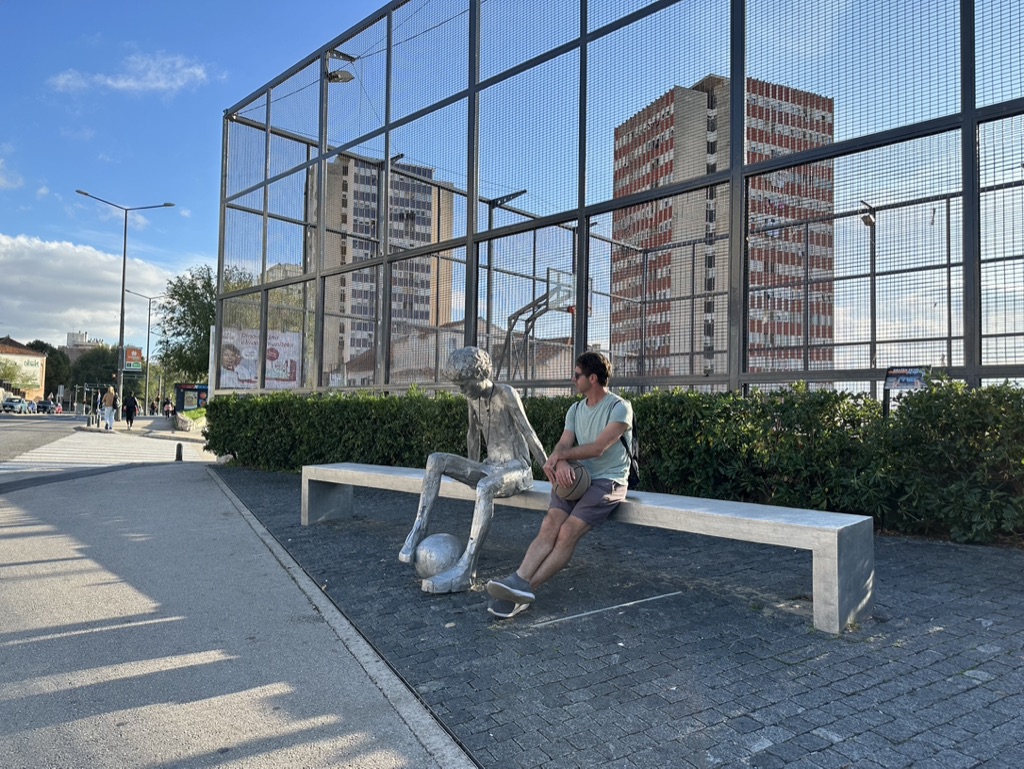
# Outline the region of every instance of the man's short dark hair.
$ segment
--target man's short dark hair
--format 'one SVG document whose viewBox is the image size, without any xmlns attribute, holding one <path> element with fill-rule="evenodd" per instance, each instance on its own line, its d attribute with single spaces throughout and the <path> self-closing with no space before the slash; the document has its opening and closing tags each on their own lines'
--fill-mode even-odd
<svg viewBox="0 0 1024 769">
<path fill-rule="evenodd" d="M 607 386 L 612 370 L 611 364 L 607 357 L 598 352 L 589 351 L 580 355 L 576 360 L 576 365 L 585 376 L 595 375 L 600 386 Z"/>
</svg>

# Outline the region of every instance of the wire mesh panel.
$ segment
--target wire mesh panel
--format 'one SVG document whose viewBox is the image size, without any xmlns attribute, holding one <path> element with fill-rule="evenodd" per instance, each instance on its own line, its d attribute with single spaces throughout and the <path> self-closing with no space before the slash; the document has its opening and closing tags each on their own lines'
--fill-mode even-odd
<svg viewBox="0 0 1024 769">
<path fill-rule="evenodd" d="M 228 207 L 225 213 L 222 255 L 223 270 L 220 279 L 221 291 L 229 291 L 254 286 L 262 281 L 263 261 L 263 215 Z"/>
<path fill-rule="evenodd" d="M 625 16 L 654 4 L 658 0 L 586 0 L 588 15 L 588 31 L 597 30 L 606 25 L 614 22 Z"/>
<path fill-rule="evenodd" d="M 854 5 L 842 3 L 821 3 L 810 0 L 749 0 L 746 4 L 747 76 L 772 86 L 809 93 L 834 102 L 834 139 L 845 140 L 954 113 L 960 108 L 959 49 L 959 0 L 918 0 L 912 4 L 887 0 L 864 0 Z M 825 120 L 813 104 L 798 102 L 768 118 L 792 129 L 792 144 L 776 146 L 775 154 L 788 154 L 800 150 L 808 130 L 813 142 L 821 131 L 812 126 Z M 799 125 L 811 119 L 812 125 Z"/>
<path fill-rule="evenodd" d="M 376 319 L 379 313 L 380 267 L 373 267 L 330 276 L 324 279 L 324 324 L 322 344 L 323 358 L 320 384 L 325 387 L 368 386 L 378 383 L 376 360 Z"/>
<path fill-rule="evenodd" d="M 329 150 L 350 143 L 360 136 L 381 128 L 385 122 L 385 110 L 387 47 L 387 18 L 382 19 L 327 52 L 324 61 L 324 76 L 327 82 L 327 116 L 326 145 Z"/>
<path fill-rule="evenodd" d="M 484 313 L 487 335 L 481 335 L 481 345 L 490 350 L 497 376 L 505 380 L 564 380 L 572 372 L 573 352 L 573 316 L 576 311 L 575 279 L 576 228 L 565 224 L 492 240 L 489 244 L 489 262 L 479 270 L 480 306 Z"/>
<path fill-rule="evenodd" d="M 315 283 L 308 281 L 268 290 L 267 325 L 267 342 L 265 350 L 265 389 L 298 389 L 316 385 L 313 363 L 316 298 Z"/>
<path fill-rule="evenodd" d="M 484 80 L 579 37 L 580 28 L 579 13 L 581 0 L 520 0 L 514 3 L 491 1 L 480 3 L 480 81 Z"/>
<path fill-rule="evenodd" d="M 271 217 L 267 221 L 267 259 L 266 282 L 272 282 L 300 275 L 307 271 L 307 244 L 312 244 L 313 240 L 306 237 L 307 226 Z"/>
<path fill-rule="evenodd" d="M 310 188 L 315 175 L 309 168 L 270 183 L 268 187 L 267 255 L 267 282 L 298 275 L 313 269 L 312 254 L 308 253 L 315 245 L 312 228 L 312 223 L 315 217 L 311 208 L 315 203 L 315 190 Z"/>
<path fill-rule="evenodd" d="M 391 197 L 389 215 L 391 221 L 395 247 L 402 250 L 431 242 L 441 242 L 465 235 L 465 204 L 460 205 L 461 215 L 456 215 L 455 198 L 464 198 L 467 182 L 466 162 L 467 101 L 462 100 L 447 107 L 430 113 L 393 131 L 391 138 L 392 164 Z"/>
<path fill-rule="evenodd" d="M 315 145 L 319 136 L 320 92 L 320 81 L 322 69 L 318 60 L 309 64 L 281 83 L 273 87 L 270 93 L 270 127 L 276 129 L 307 139 Z"/>
<path fill-rule="evenodd" d="M 313 212 L 312 222 L 317 225 L 322 215 L 324 225 L 324 240 L 321 269 L 332 270 L 354 262 L 363 261 L 378 255 L 377 224 L 377 210 L 379 194 L 378 177 L 379 163 L 368 163 L 346 154 L 331 156 L 321 165 L 311 170 L 309 189 L 316 190 L 316 174 L 320 168 L 327 169 L 322 203 Z M 313 227 L 311 237 L 318 237 L 319 230 Z M 357 230 L 361 233 L 358 237 L 354 234 Z M 314 246 L 312 256 L 317 254 Z"/>
<path fill-rule="evenodd" d="M 728 332 L 728 187 L 718 186 L 625 208 L 612 213 L 608 271 L 610 327 L 610 348 L 622 374 L 660 378 L 724 375 Z M 601 276 L 603 265 L 595 264 L 592 253 L 591 266 Z"/>
<path fill-rule="evenodd" d="M 832 268 L 833 239 L 830 220 L 776 226 L 772 229 L 752 229 L 749 237 L 748 262 L 749 287 L 747 368 L 752 373 L 771 371 L 804 371 L 814 368 L 832 368 L 834 318 Z"/>
<path fill-rule="evenodd" d="M 517 199 L 517 206 L 537 215 L 547 215 L 577 207 L 579 72 L 579 51 L 572 51 L 488 88 L 479 95 L 480 133 L 479 189 L 482 197 L 492 199 L 524 191 Z M 477 222 L 481 230 L 487 225 L 485 219 Z"/>
<path fill-rule="evenodd" d="M 444 381 L 441 371 L 449 353 L 464 344 L 464 271 L 465 261 L 463 248 L 452 251 L 397 261 L 391 265 L 391 339 L 389 365 L 389 381 L 396 384 L 436 382 Z M 456 268 L 461 276 L 461 281 L 456 278 Z"/>
<path fill-rule="evenodd" d="M 867 0 L 856 5 L 798 0 L 525 0 L 412 0 L 380 10 L 362 31 L 315 55 L 227 115 L 220 293 L 251 289 L 255 309 L 272 299 L 263 281 L 286 293 L 318 267 L 326 304 L 298 312 L 324 312 L 323 369 L 296 386 L 343 387 L 434 382 L 448 348 L 476 334 L 506 377 L 537 392 L 560 392 L 574 353 L 589 347 L 606 351 L 627 386 L 776 387 L 793 380 L 876 391 L 885 367 L 932 365 L 975 382 L 1024 368 L 1024 62 L 1019 43 L 1023 6 L 1014 0 Z M 977 133 L 979 179 L 963 178 L 975 168 L 975 157 L 963 158 L 962 126 Z M 972 23 L 976 55 L 963 74 L 960 52 L 963 23 Z M 588 257 L 587 308 L 576 307 L 579 255 Z M 471 256 L 476 312 L 466 318 L 467 254 Z M 743 185 L 743 212 L 731 211 L 730 185 Z M 470 2 L 479 12 L 479 40 L 470 39 Z M 729 113 L 742 81 L 742 125 Z M 976 104 L 961 104 L 961 83 L 970 91 L 975 75 Z M 471 83 L 470 56 L 479 54 L 479 81 Z M 586 126 L 580 126 L 580 96 L 586 86 Z M 580 37 L 580 13 L 585 10 L 589 34 Z"/>
<path fill-rule="evenodd" d="M 305 163 L 315 155 L 315 145 L 272 134 L 270 138 L 270 170 L 269 174 L 271 178 L 287 172 Z"/>
<path fill-rule="evenodd" d="M 296 173 L 291 174 L 268 185 L 268 211 L 270 215 L 298 223 L 311 221 L 311 207 L 315 199 L 315 190 L 311 188 L 311 178 L 309 169 L 303 169 Z"/>
<path fill-rule="evenodd" d="M 266 138 L 266 129 L 237 122 L 228 122 L 227 167 L 225 173 L 226 195 L 229 197 L 262 182 L 265 178 Z M 262 118 L 265 114 L 265 110 L 253 109 Z"/>
<path fill-rule="evenodd" d="M 751 178 L 748 195 L 749 367 L 750 371 L 876 368 L 891 365 L 954 365 L 962 356 L 962 304 L 952 299 L 962 281 L 959 137 L 953 132 Z"/>
<path fill-rule="evenodd" d="M 399 119 L 468 88 L 469 16 L 469 0 L 411 0 L 393 12 L 392 54 L 393 60 L 392 83 L 392 119 Z"/>
<path fill-rule="evenodd" d="M 675 4 L 594 41 L 588 46 L 587 139 L 587 203 L 594 203 L 694 178 L 728 167 L 728 77 L 728 0 L 699 0 Z"/>
<path fill-rule="evenodd" d="M 975 0 L 976 26 L 976 50 L 977 104 L 983 106 L 1018 98 L 1024 97 L 1024 51 L 1021 44 L 1021 31 L 1024 27 L 1024 6 L 1017 0 Z"/>
<path fill-rule="evenodd" d="M 217 379 L 218 387 L 225 389 L 251 389 L 259 387 L 260 361 L 260 332 L 262 311 L 260 294 L 228 298 L 223 301 L 220 334 L 219 368 Z"/>
<path fill-rule="evenodd" d="M 981 321 L 983 362 L 987 364 L 1024 364 L 1024 146 L 1021 141 L 1024 131 L 1024 116 L 1018 116 L 983 124 L 979 131 L 981 198 L 981 288 L 982 294 Z"/>
</svg>

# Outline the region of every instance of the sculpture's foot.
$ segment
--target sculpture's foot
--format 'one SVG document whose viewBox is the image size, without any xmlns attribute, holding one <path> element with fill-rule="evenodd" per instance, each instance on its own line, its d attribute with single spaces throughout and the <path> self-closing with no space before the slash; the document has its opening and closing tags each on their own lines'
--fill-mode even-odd
<svg viewBox="0 0 1024 769">
<path fill-rule="evenodd" d="M 461 562 L 447 570 L 423 580 L 421 584 L 421 591 L 434 594 L 460 592 L 468 590 L 472 586 L 471 569 Z"/>
<path fill-rule="evenodd" d="M 419 536 L 419 532 L 415 527 L 407 537 L 405 543 L 401 549 L 399 555 L 399 562 L 410 564 L 415 562 L 415 552 L 422 538 Z"/>
</svg>

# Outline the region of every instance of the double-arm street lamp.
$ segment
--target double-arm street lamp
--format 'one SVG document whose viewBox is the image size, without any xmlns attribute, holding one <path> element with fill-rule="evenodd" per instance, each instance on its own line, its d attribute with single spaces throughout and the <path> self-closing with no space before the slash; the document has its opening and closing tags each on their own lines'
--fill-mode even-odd
<svg viewBox="0 0 1024 769">
<path fill-rule="evenodd" d="M 166 207 L 173 207 L 174 203 L 169 202 L 154 205 L 133 207 L 125 207 L 93 195 L 79 188 L 76 193 L 121 210 L 124 216 L 123 255 L 121 292 L 120 299 L 120 314 L 117 368 L 116 377 L 118 402 L 123 404 L 123 379 L 125 350 L 124 345 L 125 308 L 127 253 L 128 217 L 129 212 Z"/>
<path fill-rule="evenodd" d="M 125 289 L 126 292 L 148 300 L 147 325 L 146 362 L 145 398 L 147 402 L 143 405 L 146 409 L 146 413 L 148 413 L 148 408 L 150 377 L 150 338 L 151 318 L 152 300 L 162 298 L 164 294 L 153 296 L 146 295 L 133 291 L 129 289 Z"/>
</svg>

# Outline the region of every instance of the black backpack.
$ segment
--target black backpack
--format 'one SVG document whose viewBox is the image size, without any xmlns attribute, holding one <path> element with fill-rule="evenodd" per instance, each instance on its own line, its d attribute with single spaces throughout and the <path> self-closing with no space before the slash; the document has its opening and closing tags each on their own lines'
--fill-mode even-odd
<svg viewBox="0 0 1024 769">
<path fill-rule="evenodd" d="M 628 486 L 633 489 L 638 485 L 640 480 L 639 461 L 639 449 L 635 415 L 632 417 L 631 432 L 631 439 L 632 446 L 627 442 L 624 434 L 620 436 L 620 440 L 626 450 L 630 460 L 628 480 Z"/>
</svg>

